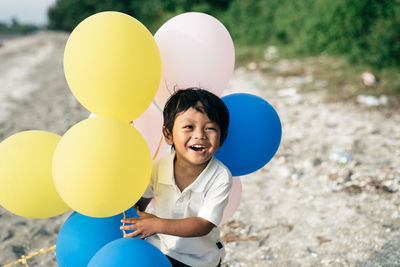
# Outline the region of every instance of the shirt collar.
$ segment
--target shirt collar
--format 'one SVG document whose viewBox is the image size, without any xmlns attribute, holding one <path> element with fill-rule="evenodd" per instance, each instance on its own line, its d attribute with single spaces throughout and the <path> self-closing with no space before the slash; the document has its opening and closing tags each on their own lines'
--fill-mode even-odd
<svg viewBox="0 0 400 267">
<path fill-rule="evenodd" d="M 188 186 L 188 188 L 195 192 L 203 192 L 207 184 L 210 180 L 210 179 L 214 174 L 217 168 L 217 164 L 216 160 L 213 156 L 206 167 L 191 185 Z"/>
<path fill-rule="evenodd" d="M 214 175 L 218 165 L 216 160 L 213 156 L 204 170 L 200 174 L 193 183 L 188 186 L 184 191 L 191 190 L 195 192 L 203 192 L 209 180 L 210 176 Z M 159 182 L 164 184 L 171 185 L 175 185 L 174 176 L 174 167 L 175 151 L 174 151 L 161 162 L 162 166 L 160 166 L 158 175 L 159 177 Z"/>
</svg>

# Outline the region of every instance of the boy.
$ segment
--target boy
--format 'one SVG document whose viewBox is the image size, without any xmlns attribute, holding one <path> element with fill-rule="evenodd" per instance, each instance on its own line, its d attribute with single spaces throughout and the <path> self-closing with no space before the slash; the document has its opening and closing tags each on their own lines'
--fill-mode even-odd
<svg viewBox="0 0 400 267">
<path fill-rule="evenodd" d="M 185 90 L 180 90 L 171 96 L 165 106 L 163 114 L 164 118 L 163 134 L 167 143 L 172 146 L 173 150 L 172 154 L 154 163 L 152 177 L 148 188 L 138 203 L 139 208 L 138 215 L 141 217 L 122 220 L 126 223 L 134 223 L 120 228 L 126 230 L 135 230 L 135 232 L 125 235 L 130 238 L 141 234 L 140 238 L 145 238 L 160 249 L 170 260 L 173 266 L 220 266 L 224 251 L 218 228 L 231 188 L 231 175 L 229 171 L 223 164 L 213 157 L 217 150 L 223 143 L 227 135 L 229 122 L 229 113 L 221 99 L 208 91 L 196 88 L 190 88 Z M 142 211 L 146 208 L 152 197 L 156 200 L 154 215 Z"/>
</svg>

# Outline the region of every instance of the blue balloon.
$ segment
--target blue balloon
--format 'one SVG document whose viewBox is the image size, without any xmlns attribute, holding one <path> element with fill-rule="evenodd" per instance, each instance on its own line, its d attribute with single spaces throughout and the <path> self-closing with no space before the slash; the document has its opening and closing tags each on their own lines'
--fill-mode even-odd
<svg viewBox="0 0 400 267">
<path fill-rule="evenodd" d="M 168 267 L 172 266 L 166 256 L 156 247 L 144 240 L 131 238 L 122 238 L 113 241 L 101 248 L 89 262 L 88 267 L 128 267 L 132 266 L 151 267 Z"/>
<path fill-rule="evenodd" d="M 223 145 L 217 152 L 215 156 L 228 167 L 234 177 L 249 174 L 263 167 L 270 161 L 277 151 L 280 144 L 282 133 L 281 123 L 278 115 L 274 108 L 265 100 L 255 95 L 242 93 L 238 93 L 225 96 L 222 99 L 229 111 L 230 119 L 228 135 Z"/>
<path fill-rule="evenodd" d="M 120 229 L 121 224 L 121 219 L 123 219 L 123 213 L 114 216 L 102 218 L 91 217 L 83 215 L 75 211 L 64 223 L 58 235 L 56 246 L 56 254 L 57 262 L 60 267 L 81 266 L 86 266 L 95 253 L 108 243 L 119 238 L 123 237 L 123 233 Z M 134 207 L 128 209 L 125 213 L 126 218 L 139 217 Z"/>
</svg>

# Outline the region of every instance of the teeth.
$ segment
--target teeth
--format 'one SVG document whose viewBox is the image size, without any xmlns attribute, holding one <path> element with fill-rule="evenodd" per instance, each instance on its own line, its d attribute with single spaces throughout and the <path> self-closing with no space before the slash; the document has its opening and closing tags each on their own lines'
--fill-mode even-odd
<svg viewBox="0 0 400 267">
<path fill-rule="evenodd" d="M 205 149 L 205 147 L 201 145 L 194 145 L 192 146 L 189 147 L 196 150 L 201 150 Z"/>
</svg>

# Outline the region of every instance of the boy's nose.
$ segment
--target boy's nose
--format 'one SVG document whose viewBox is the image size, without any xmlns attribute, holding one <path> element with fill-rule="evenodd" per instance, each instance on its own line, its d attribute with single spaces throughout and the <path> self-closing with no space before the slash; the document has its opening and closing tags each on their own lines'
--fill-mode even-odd
<svg viewBox="0 0 400 267">
<path fill-rule="evenodd" d="M 194 133 L 194 137 L 198 139 L 205 139 L 206 137 L 206 133 L 202 130 L 196 130 Z"/>
</svg>

